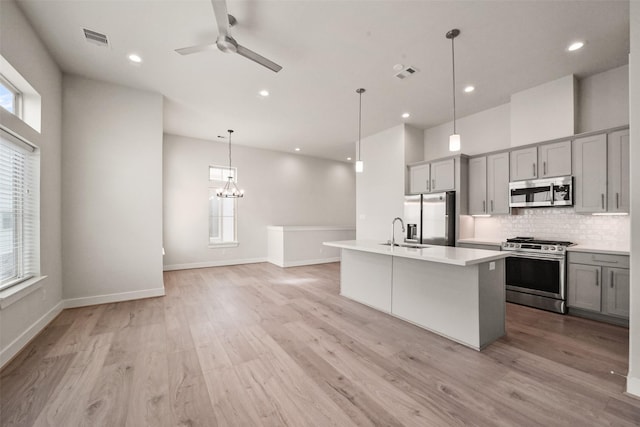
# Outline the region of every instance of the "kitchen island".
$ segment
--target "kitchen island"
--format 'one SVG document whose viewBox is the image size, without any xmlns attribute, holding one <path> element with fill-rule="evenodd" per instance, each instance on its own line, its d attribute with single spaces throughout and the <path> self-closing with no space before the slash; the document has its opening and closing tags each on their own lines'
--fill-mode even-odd
<svg viewBox="0 0 640 427">
<path fill-rule="evenodd" d="M 505 305 L 504 260 L 509 253 L 497 251 L 440 246 L 418 248 L 391 246 L 372 241 L 351 240 L 347 241 L 325 242 L 326 246 L 341 248 L 341 276 L 340 291 L 341 295 L 382 311 L 477 350 L 481 349 L 505 334 Z"/>
</svg>

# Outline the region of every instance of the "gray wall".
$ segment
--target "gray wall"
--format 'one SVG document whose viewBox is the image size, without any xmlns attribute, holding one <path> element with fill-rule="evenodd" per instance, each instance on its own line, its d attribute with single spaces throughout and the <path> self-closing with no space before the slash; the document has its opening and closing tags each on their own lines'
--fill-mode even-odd
<svg viewBox="0 0 640 427">
<path fill-rule="evenodd" d="M 364 165 L 364 172 L 356 174 L 357 223 L 356 234 L 356 239 L 386 241 L 391 238 L 391 224 L 394 217 L 404 217 L 404 197 L 408 174 L 405 164 L 421 161 L 424 155 L 422 148 L 423 132 L 406 124 L 402 124 L 362 139 L 362 158 Z M 395 229 L 396 240 L 402 240 L 403 236 L 401 228 L 398 224 Z"/>
<path fill-rule="evenodd" d="M 83 305 L 123 299 L 130 299 L 163 294 L 162 261 L 162 96 L 156 94 L 65 74 L 63 81 L 63 200 L 63 263 L 64 297 L 69 305 Z"/>
<path fill-rule="evenodd" d="M 2 0 L 0 4 L 0 53 L 42 96 L 42 114 L 41 133 L 36 132 L 14 116 L 0 108 L 0 123 L 37 145 L 41 151 L 41 200 L 40 204 L 41 220 L 41 274 L 47 276 L 41 288 L 0 311 L 0 365 L 38 332 L 61 308 L 62 286 L 61 232 L 61 72 L 40 40 L 13 1 Z"/>
<path fill-rule="evenodd" d="M 237 128 L 232 140 L 232 166 L 238 168 L 238 186 L 245 190 L 245 197 L 238 200 L 238 247 L 208 248 L 208 189 L 217 187 L 208 181 L 208 166 L 213 165 L 228 165 L 228 143 L 215 142 L 172 135 L 164 135 L 164 246 L 166 254 L 164 258 L 165 269 L 173 269 L 265 261 L 267 257 L 267 225 L 355 225 L 355 175 L 352 164 L 242 146 L 242 130 Z"/>
<path fill-rule="evenodd" d="M 629 124 L 629 85 L 628 81 L 629 67 L 623 66 L 579 80 L 577 87 L 576 132 L 580 133 Z M 457 120 L 457 127 L 461 136 L 462 154 L 475 155 L 497 150 L 510 148 L 513 144 L 511 140 L 511 119 L 510 104 L 508 103 Z M 424 145 L 425 159 L 430 160 L 448 156 L 448 137 L 452 130 L 452 121 L 438 126 L 425 130 Z M 560 137 L 568 135 L 556 135 Z"/>
</svg>

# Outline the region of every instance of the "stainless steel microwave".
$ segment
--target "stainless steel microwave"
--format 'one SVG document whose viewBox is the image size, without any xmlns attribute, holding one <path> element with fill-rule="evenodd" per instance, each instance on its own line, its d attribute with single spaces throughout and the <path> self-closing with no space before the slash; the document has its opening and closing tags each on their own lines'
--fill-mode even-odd
<svg viewBox="0 0 640 427">
<path fill-rule="evenodd" d="M 573 178 L 570 176 L 551 178 L 512 182 L 509 183 L 509 207 L 536 207 L 569 206 L 573 206 Z"/>
</svg>

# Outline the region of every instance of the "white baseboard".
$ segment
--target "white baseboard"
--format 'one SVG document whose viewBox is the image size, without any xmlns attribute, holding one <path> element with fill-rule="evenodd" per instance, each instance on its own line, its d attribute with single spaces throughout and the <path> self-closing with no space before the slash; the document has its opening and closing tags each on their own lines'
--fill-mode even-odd
<svg viewBox="0 0 640 427">
<path fill-rule="evenodd" d="M 193 269 L 213 267 L 217 267 L 235 265 L 245 264 L 260 263 L 267 262 L 267 258 L 253 258 L 251 259 L 221 260 L 222 261 L 210 261 L 193 263 L 179 264 L 165 265 L 163 268 L 164 271 L 168 271 L 189 269 Z"/>
<path fill-rule="evenodd" d="M 110 303 L 133 300 L 147 298 L 165 296 L 165 292 L 164 288 L 159 288 L 136 291 L 94 296 L 69 299 L 64 300 L 64 308 L 72 308 L 88 306 L 100 304 Z"/>
<path fill-rule="evenodd" d="M 333 258 L 312 259 L 293 261 L 285 261 L 281 267 L 292 267 L 310 265 L 329 263 L 336 262 L 340 261 L 341 257 L 331 257 Z"/>
<path fill-rule="evenodd" d="M 0 369 L 15 356 L 39 333 L 65 308 L 65 301 L 62 300 L 29 327 L 25 331 L 6 347 L 0 351 Z"/>
<path fill-rule="evenodd" d="M 627 376 L 627 384 L 626 391 L 627 393 L 636 397 L 640 397 L 640 378 L 629 376 Z"/>
</svg>

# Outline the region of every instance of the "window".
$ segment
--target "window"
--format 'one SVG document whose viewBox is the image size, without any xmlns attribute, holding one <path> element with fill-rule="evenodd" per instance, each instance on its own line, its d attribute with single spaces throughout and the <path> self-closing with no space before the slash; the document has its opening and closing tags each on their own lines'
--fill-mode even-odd
<svg viewBox="0 0 640 427">
<path fill-rule="evenodd" d="M 39 233 L 39 202 L 37 173 L 39 166 L 39 155 L 35 148 L 25 141 L 5 131 L 0 128 L 0 290 L 7 288 L 35 276 L 39 273 L 39 249 L 38 245 Z"/>
<path fill-rule="evenodd" d="M 212 246 L 233 246 L 237 245 L 237 199 L 233 198 L 220 198 L 216 196 L 217 189 L 223 187 L 226 183 L 230 175 L 235 183 L 237 172 L 236 168 L 232 168 L 217 166 L 209 166 L 209 180 L 215 187 L 209 189 L 209 244 Z"/>
<path fill-rule="evenodd" d="M 21 111 L 20 107 L 21 103 L 21 92 L 3 76 L 0 73 L 0 106 L 11 113 L 21 118 Z"/>
</svg>

